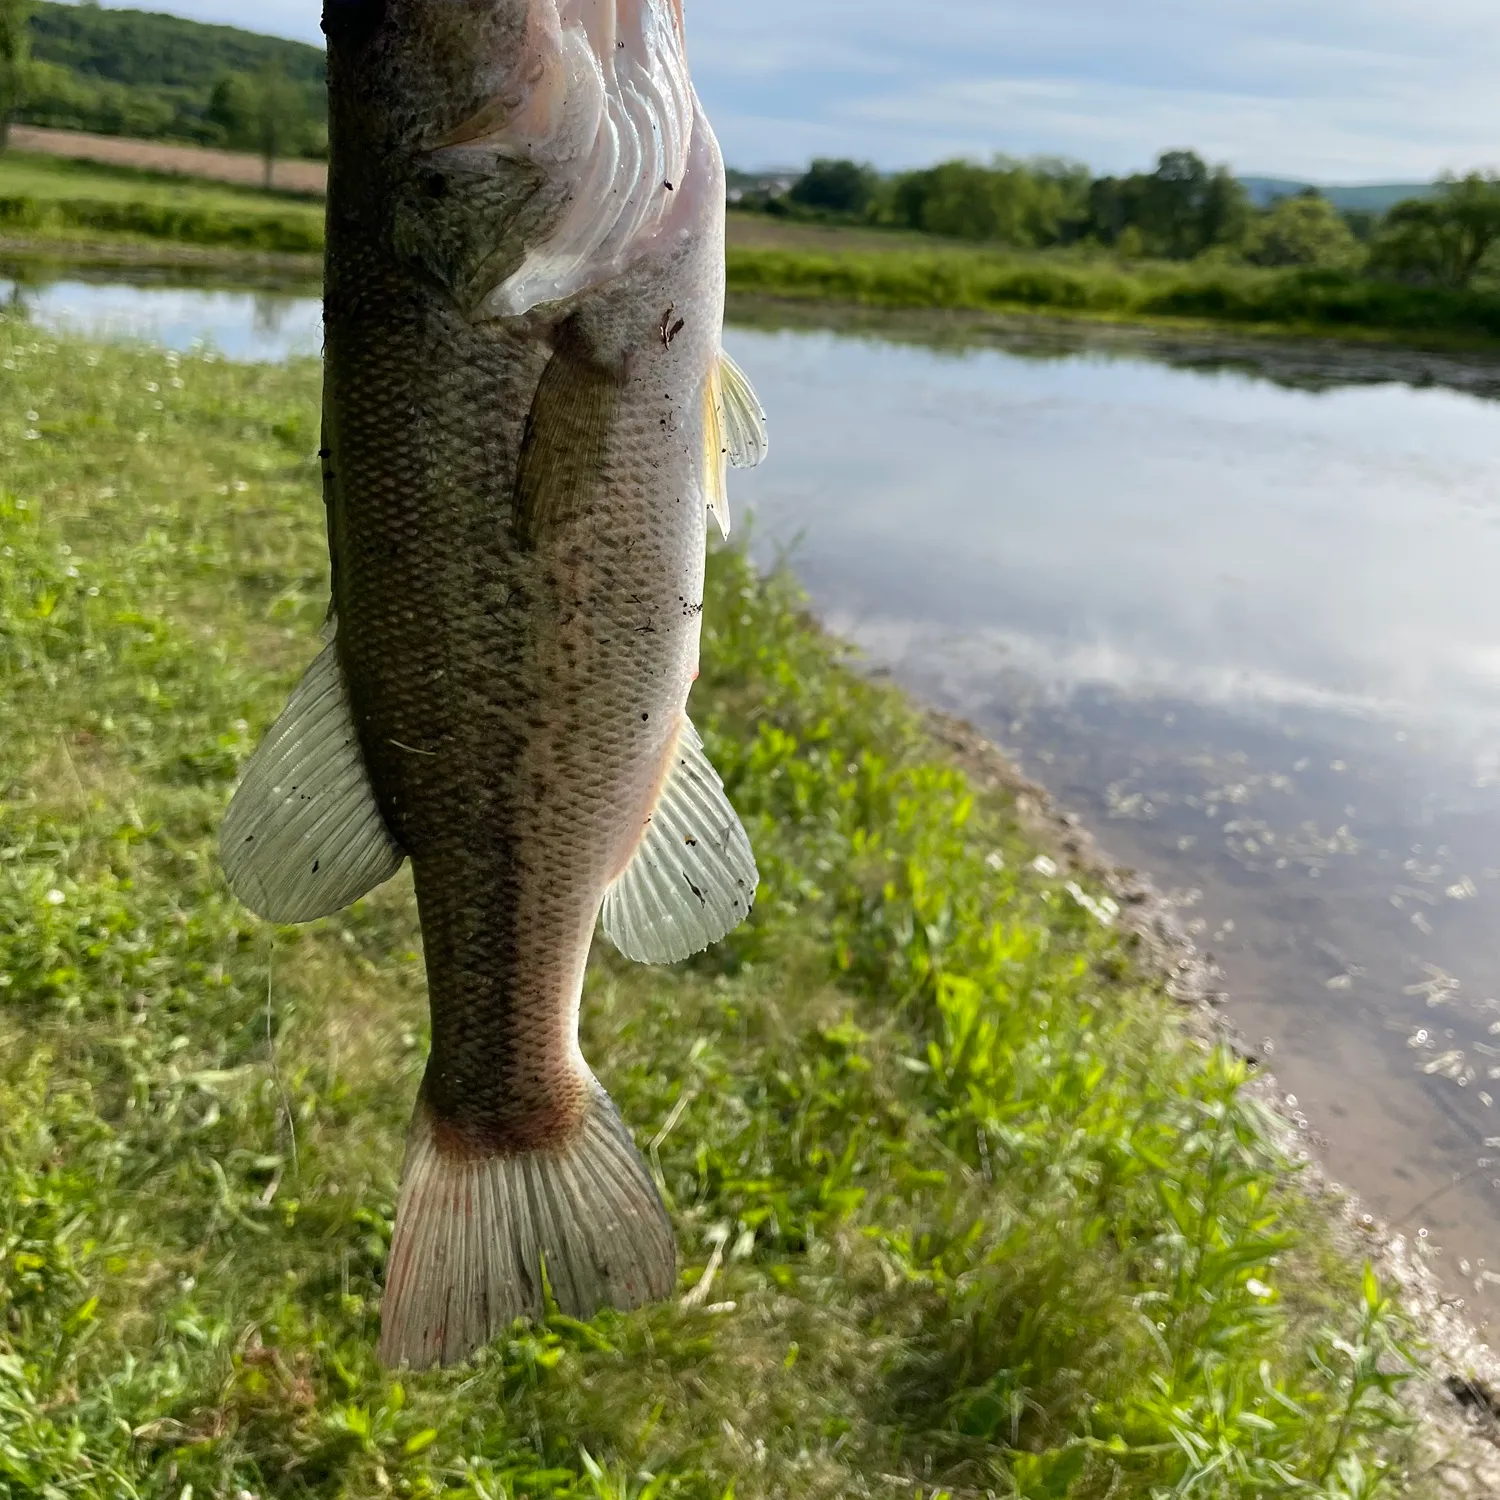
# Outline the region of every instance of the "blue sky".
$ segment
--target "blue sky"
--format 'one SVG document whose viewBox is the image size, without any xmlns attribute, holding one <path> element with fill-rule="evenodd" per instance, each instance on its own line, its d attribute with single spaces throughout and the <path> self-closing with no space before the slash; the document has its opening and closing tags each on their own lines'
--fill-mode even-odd
<svg viewBox="0 0 1500 1500">
<path fill-rule="evenodd" d="M 1112 172 L 1148 165 L 1161 148 L 1188 144 L 1241 170 L 1326 181 L 1423 180 L 1447 170 L 1500 164 L 1500 4 L 1495 0 L 1101 0 L 686 0 L 694 76 L 732 164 L 749 167 L 803 162 L 814 155 L 852 155 L 889 169 L 956 155 L 1060 153 Z M 135 5 L 319 41 L 317 0 L 132 0 Z"/>
</svg>

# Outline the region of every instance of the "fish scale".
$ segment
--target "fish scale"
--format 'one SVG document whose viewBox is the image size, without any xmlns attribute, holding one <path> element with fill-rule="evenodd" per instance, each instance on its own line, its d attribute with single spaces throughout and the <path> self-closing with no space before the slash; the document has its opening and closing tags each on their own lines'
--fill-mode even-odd
<svg viewBox="0 0 1500 1500">
<path fill-rule="evenodd" d="M 717 940 L 749 913 L 758 879 L 749 843 L 684 711 L 697 666 L 708 513 L 727 525 L 724 466 L 764 455 L 763 417 L 747 383 L 722 353 L 724 175 L 717 144 L 687 81 L 678 13 L 669 0 L 621 0 L 628 28 L 601 12 L 615 0 L 504 0 L 413 0 L 372 13 L 329 0 L 330 170 L 325 325 L 324 456 L 336 633 L 251 761 L 226 818 L 222 846 L 230 885 L 263 916 L 295 922 L 333 911 L 412 861 L 432 1017 L 432 1046 L 413 1116 L 383 1300 L 381 1354 L 395 1364 L 459 1360 L 518 1317 L 543 1313 L 543 1285 L 575 1317 L 668 1294 L 676 1273 L 668 1212 L 626 1126 L 579 1051 L 578 1020 L 584 971 L 597 922 L 623 954 L 644 962 L 675 962 Z M 672 183 L 628 173 L 674 161 Z M 620 38 L 603 61 L 590 49 L 596 37 Z"/>
</svg>

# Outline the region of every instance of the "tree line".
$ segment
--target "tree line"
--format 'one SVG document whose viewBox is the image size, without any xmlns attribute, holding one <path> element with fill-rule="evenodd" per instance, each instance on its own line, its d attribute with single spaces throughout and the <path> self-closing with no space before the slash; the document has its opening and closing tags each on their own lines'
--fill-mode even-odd
<svg viewBox="0 0 1500 1500">
<path fill-rule="evenodd" d="M 1287 196 L 1260 210 L 1228 167 L 1211 165 L 1190 149 L 1162 153 L 1152 171 L 1096 178 L 1084 166 L 1050 157 L 1021 161 L 1000 157 L 988 165 L 957 159 L 919 170 L 887 175 L 850 160 L 819 159 L 784 192 L 750 191 L 739 206 L 782 215 L 900 228 L 1016 250 L 1090 245 L 1129 258 L 1236 261 L 1263 266 L 1358 271 L 1437 286 L 1470 287 L 1483 276 L 1500 275 L 1500 178 L 1478 173 L 1445 180 L 1433 196 L 1399 203 L 1384 214 L 1341 211 L 1314 189 Z"/>
<path fill-rule="evenodd" d="M 259 152 L 270 162 L 281 156 L 326 156 L 327 118 L 323 52 L 315 46 L 157 14 L 102 9 L 97 3 L 59 4 L 52 0 L 0 0 L 0 147 L 12 122 Z"/>
</svg>

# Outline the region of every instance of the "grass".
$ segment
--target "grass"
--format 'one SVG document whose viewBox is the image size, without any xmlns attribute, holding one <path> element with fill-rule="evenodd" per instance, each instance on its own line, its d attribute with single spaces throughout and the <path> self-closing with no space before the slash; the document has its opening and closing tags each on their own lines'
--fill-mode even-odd
<svg viewBox="0 0 1500 1500">
<path fill-rule="evenodd" d="M 10 152 L 0 155 L 0 231 L 63 241 L 104 237 L 221 247 L 242 251 L 313 253 L 323 246 L 323 209 L 321 204 L 292 196 L 195 181 L 167 175 Z"/>
<path fill-rule="evenodd" d="M 735 293 L 884 308 L 961 310 L 982 313 L 1030 311 L 1066 317 L 1144 323 L 1163 322 L 1473 348 L 1500 342 L 1500 292 L 1461 292 L 1372 280 L 1349 271 L 1271 270 L 1224 264 L 1119 261 L 1109 256 L 1068 251 L 1021 254 L 957 245 L 914 234 L 791 223 L 736 212 L 730 216 L 729 287 Z M 110 250 L 147 254 L 175 245 L 218 254 L 229 264 L 255 256 L 311 257 L 324 249 L 324 209 L 304 198 L 186 180 L 179 177 L 11 152 L 0 156 L 0 233 L 28 254 L 93 255 Z"/>
<path fill-rule="evenodd" d="M 892 308 L 968 310 L 978 312 L 1040 311 L 1063 316 L 1148 323 L 1165 320 L 1279 332 L 1484 347 L 1500 340 L 1500 291 L 1459 291 L 1376 280 L 1348 271 L 1261 268 L 1218 262 L 1123 262 L 1109 255 L 1071 250 L 1026 253 L 989 250 L 881 231 L 775 224 L 740 214 L 732 215 L 727 269 L 734 292 Z"/>
<path fill-rule="evenodd" d="M 1371 1276 L 1339 1257 L 1266 1133 L 1240 1062 L 1190 1035 L 1097 892 L 1039 857 L 1004 796 L 980 791 L 937 753 L 910 705 L 849 672 L 785 579 L 758 580 L 738 552 L 713 554 L 695 716 L 755 841 L 764 881 L 752 921 L 698 961 L 650 972 L 596 951 L 587 980 L 585 1048 L 659 1171 L 683 1247 L 682 1299 L 635 1313 L 517 1328 L 467 1368 L 410 1378 L 379 1370 L 372 1352 L 404 1127 L 424 1054 L 425 1003 L 410 883 L 404 876 L 339 917 L 299 930 L 264 926 L 229 899 L 215 860 L 215 832 L 237 771 L 314 649 L 328 591 L 316 457 L 319 373 L 54 339 L 11 319 L 0 328 L 0 1184 L 0 1494 L 9 1497 L 593 1497 L 597 1500 L 784 1497 L 1366 1497 L 1404 1486 L 1403 1323 Z"/>
</svg>

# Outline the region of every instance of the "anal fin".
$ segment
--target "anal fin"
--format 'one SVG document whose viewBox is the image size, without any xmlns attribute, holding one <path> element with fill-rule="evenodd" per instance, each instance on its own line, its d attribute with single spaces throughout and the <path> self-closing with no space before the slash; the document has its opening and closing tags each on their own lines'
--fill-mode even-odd
<svg viewBox="0 0 1500 1500">
<path fill-rule="evenodd" d="M 330 643 L 315 660 L 253 755 L 224 819 L 220 842 L 222 862 L 231 890 L 256 915 L 280 923 L 306 922 L 338 911 L 397 873 L 405 855 L 385 825 L 368 779 L 336 647 Z"/>
<path fill-rule="evenodd" d="M 759 878 L 751 845 L 691 722 L 684 716 L 680 737 L 658 802 L 633 860 L 608 889 L 601 912 L 605 933 L 620 952 L 636 962 L 676 963 L 722 939 L 749 914 Z"/>
</svg>

